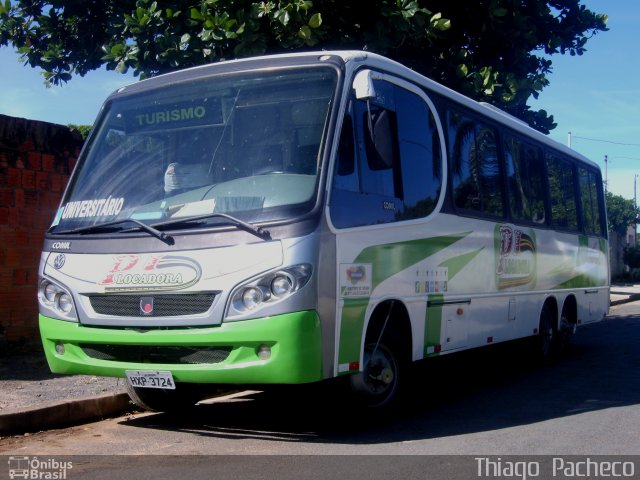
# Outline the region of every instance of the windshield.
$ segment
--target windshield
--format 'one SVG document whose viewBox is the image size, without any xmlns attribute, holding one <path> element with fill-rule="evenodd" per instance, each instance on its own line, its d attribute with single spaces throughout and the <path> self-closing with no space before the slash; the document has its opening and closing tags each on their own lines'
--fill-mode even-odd
<svg viewBox="0 0 640 480">
<path fill-rule="evenodd" d="M 116 99 L 108 103 L 91 143 L 84 153 L 53 225 L 58 232 L 129 218 L 151 224 L 214 213 L 227 213 L 248 222 L 265 222 L 290 218 L 306 212 L 315 205 L 320 149 L 337 77 L 333 69 L 320 67 L 246 72 L 175 84 Z"/>
</svg>

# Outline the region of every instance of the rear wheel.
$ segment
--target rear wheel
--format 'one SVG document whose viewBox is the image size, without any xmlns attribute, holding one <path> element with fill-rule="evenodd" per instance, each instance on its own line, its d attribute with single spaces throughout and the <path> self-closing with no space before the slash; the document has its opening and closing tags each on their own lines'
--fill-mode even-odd
<svg viewBox="0 0 640 480">
<path fill-rule="evenodd" d="M 571 321 L 566 304 L 563 309 L 560 321 L 560 325 L 558 338 L 559 344 L 560 349 L 565 350 L 569 346 L 574 335 L 576 331 L 576 323 Z"/>
<path fill-rule="evenodd" d="M 552 312 L 550 306 L 546 304 L 543 307 L 540 318 L 538 337 L 536 340 L 537 346 L 537 354 L 543 362 L 547 362 L 551 361 L 555 354 L 557 345 L 557 333 Z"/>
<path fill-rule="evenodd" d="M 128 394 L 134 404 L 145 410 L 160 412 L 167 412 L 176 413 L 188 410 L 204 397 L 202 391 L 197 384 L 176 384 L 176 390 L 134 387 L 125 382 L 125 387 Z"/>
</svg>

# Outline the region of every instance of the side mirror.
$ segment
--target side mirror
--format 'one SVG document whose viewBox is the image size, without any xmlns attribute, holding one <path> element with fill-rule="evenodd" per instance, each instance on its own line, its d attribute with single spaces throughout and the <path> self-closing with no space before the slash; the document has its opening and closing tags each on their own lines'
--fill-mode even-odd
<svg viewBox="0 0 640 480">
<path fill-rule="evenodd" d="M 373 82 L 373 72 L 370 70 L 360 70 L 356 75 L 353 81 L 353 86 L 355 93 L 356 98 L 359 100 L 365 100 L 375 98 L 376 94 Z"/>
</svg>

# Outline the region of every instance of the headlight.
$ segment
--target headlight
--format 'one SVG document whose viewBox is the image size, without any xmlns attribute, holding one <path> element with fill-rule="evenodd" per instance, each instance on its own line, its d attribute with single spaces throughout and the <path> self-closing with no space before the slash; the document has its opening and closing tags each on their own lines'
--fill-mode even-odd
<svg viewBox="0 0 640 480">
<path fill-rule="evenodd" d="M 58 292 L 58 288 L 54 285 L 55 284 L 49 283 L 44 284 L 46 285 L 43 290 L 43 295 L 45 298 L 47 302 L 52 303 L 55 301 L 55 298 Z"/>
<path fill-rule="evenodd" d="M 264 306 L 273 304 L 287 298 L 305 286 L 311 277 L 312 271 L 311 265 L 307 264 L 300 264 L 274 272 L 240 286 L 232 293 L 231 300 L 227 313 L 227 317 L 240 316 L 260 308 Z"/>
<path fill-rule="evenodd" d="M 73 307 L 73 303 L 70 295 L 66 293 L 62 293 L 57 297 L 56 306 L 59 310 L 65 314 L 69 314 Z"/>
<path fill-rule="evenodd" d="M 271 293 L 277 297 L 289 294 L 293 290 L 294 284 L 294 280 L 288 275 L 283 273 L 279 273 L 271 282 Z"/>
<path fill-rule="evenodd" d="M 56 317 L 66 320 L 76 320 L 75 308 L 71 294 L 64 288 L 44 278 L 40 283 L 38 293 L 38 298 L 41 305 L 47 313 L 52 314 Z"/>
<path fill-rule="evenodd" d="M 242 303 L 248 310 L 252 310 L 256 308 L 264 301 L 265 297 L 264 293 L 260 287 L 250 287 L 243 290 L 242 295 Z"/>
</svg>

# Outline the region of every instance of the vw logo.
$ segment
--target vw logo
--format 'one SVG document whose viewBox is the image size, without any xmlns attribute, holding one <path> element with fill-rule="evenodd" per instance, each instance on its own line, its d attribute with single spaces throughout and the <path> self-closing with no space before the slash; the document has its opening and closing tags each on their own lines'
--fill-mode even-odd
<svg viewBox="0 0 640 480">
<path fill-rule="evenodd" d="M 66 260 L 66 258 L 64 254 L 58 254 L 55 258 L 53 264 L 53 265 L 56 270 L 60 270 L 64 265 Z"/>
</svg>

